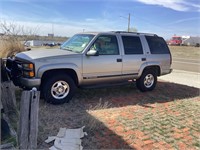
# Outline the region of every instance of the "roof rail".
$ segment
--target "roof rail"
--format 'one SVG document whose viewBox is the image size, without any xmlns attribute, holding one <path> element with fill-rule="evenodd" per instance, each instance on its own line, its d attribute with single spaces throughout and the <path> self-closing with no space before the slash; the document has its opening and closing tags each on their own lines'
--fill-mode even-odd
<svg viewBox="0 0 200 150">
<path fill-rule="evenodd" d="M 119 33 L 126 33 L 130 34 L 128 33 L 133 34 L 141 35 L 145 35 L 158 36 L 155 34 L 149 33 L 145 33 L 135 32 L 121 31 L 112 31 L 110 32 Z"/>
</svg>

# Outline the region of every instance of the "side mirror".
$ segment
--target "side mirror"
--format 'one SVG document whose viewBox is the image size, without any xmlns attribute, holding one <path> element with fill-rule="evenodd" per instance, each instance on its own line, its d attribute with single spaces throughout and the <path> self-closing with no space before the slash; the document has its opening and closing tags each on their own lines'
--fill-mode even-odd
<svg viewBox="0 0 200 150">
<path fill-rule="evenodd" d="M 93 49 L 91 49 L 85 54 L 88 56 L 99 56 L 99 52 Z"/>
</svg>

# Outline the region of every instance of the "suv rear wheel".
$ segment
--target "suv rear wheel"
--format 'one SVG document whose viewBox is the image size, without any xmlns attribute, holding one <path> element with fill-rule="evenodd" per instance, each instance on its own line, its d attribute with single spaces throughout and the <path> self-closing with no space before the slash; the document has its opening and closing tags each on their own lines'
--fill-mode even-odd
<svg viewBox="0 0 200 150">
<path fill-rule="evenodd" d="M 62 74 L 60 75 L 58 75 L 50 77 L 50 76 L 44 81 L 42 91 L 45 101 L 46 101 L 53 104 L 60 104 L 70 101 L 73 96 L 75 92 L 76 88 L 76 86 L 73 80 L 70 76 Z"/>
<path fill-rule="evenodd" d="M 143 92 L 148 91 L 152 91 L 155 87 L 157 83 L 157 75 L 155 71 L 153 70 L 147 69 L 149 70 L 144 70 L 144 71 L 139 79 L 137 79 L 136 84 L 139 90 Z"/>
</svg>

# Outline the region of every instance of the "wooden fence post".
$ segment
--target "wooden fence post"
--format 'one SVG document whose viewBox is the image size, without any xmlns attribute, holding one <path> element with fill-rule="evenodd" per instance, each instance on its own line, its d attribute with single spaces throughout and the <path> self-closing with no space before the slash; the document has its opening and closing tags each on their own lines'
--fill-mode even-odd
<svg viewBox="0 0 200 150">
<path fill-rule="evenodd" d="M 19 129 L 19 143 L 18 141 L 19 145 L 19 148 L 22 149 L 28 149 L 28 143 L 29 127 L 29 113 L 30 101 L 31 93 L 28 91 L 23 91 L 22 94 L 21 98 L 20 111 L 20 121 L 19 126 L 20 124 Z"/>
<path fill-rule="evenodd" d="M 37 144 L 38 128 L 38 122 L 39 106 L 40 92 L 35 89 L 32 89 L 31 98 L 31 105 L 30 109 L 31 107 L 30 114 L 30 128 L 29 143 L 29 149 L 35 149 L 37 148 Z"/>
<path fill-rule="evenodd" d="M 38 122 L 39 104 L 40 92 L 35 89 L 37 88 L 33 88 L 33 90 L 29 91 L 23 91 L 22 93 L 20 109 L 20 117 L 19 142 L 19 148 L 22 149 L 35 149 L 37 148 L 37 144 L 38 126 Z"/>
</svg>

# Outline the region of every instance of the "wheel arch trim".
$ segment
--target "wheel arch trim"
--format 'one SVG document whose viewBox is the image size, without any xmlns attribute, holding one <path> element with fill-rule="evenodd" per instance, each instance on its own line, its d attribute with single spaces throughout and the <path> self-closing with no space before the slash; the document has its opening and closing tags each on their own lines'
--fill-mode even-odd
<svg viewBox="0 0 200 150">
<path fill-rule="evenodd" d="M 140 68 L 138 75 L 138 77 L 140 77 L 145 69 L 149 68 L 153 67 L 151 68 L 155 67 L 159 67 L 158 77 L 160 75 L 162 71 L 161 70 L 160 63 L 158 62 L 147 62 L 149 63 L 145 62 L 147 63 L 143 63 Z"/>
<path fill-rule="evenodd" d="M 42 78 L 43 74 L 47 71 L 56 70 L 63 70 L 68 69 L 72 70 L 76 73 L 78 80 L 78 85 L 79 83 L 80 85 L 82 76 L 80 71 L 81 67 L 80 69 L 77 65 L 73 64 L 69 64 L 61 63 L 59 64 L 51 64 L 45 65 L 40 67 L 37 72 L 37 76 L 40 78 Z"/>
</svg>

